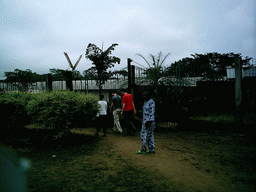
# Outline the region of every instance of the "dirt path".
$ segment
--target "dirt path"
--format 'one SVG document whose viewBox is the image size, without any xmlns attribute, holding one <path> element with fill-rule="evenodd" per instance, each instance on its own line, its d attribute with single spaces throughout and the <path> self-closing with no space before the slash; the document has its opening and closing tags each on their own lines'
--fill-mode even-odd
<svg viewBox="0 0 256 192">
<path fill-rule="evenodd" d="M 100 145 L 104 148 L 111 148 L 111 151 L 116 154 L 112 157 L 113 164 L 118 164 L 118 159 L 114 159 L 118 154 L 118 157 L 124 159 L 129 160 L 130 163 L 149 171 L 151 174 L 154 173 L 162 176 L 162 181 L 159 182 L 174 183 L 179 187 L 181 191 L 227 191 L 227 189 L 232 190 L 233 187 L 230 180 L 228 178 L 224 180 L 220 179 L 212 173 L 208 173 L 204 170 L 197 169 L 197 165 L 201 163 L 206 163 L 203 160 L 191 152 L 184 150 L 184 148 L 180 146 L 180 142 L 175 141 L 168 136 L 161 133 L 155 133 L 156 154 L 136 154 L 135 151 L 139 150 L 141 146 L 141 142 L 139 134 L 135 136 L 123 136 L 113 133 L 109 133 L 107 137 L 100 140 Z M 88 130 L 87 134 L 93 134 L 93 130 Z"/>
</svg>

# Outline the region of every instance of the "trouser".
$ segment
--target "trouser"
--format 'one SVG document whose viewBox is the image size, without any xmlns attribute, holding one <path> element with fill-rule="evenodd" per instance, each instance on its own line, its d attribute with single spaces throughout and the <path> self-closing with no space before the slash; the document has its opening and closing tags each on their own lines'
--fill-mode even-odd
<svg viewBox="0 0 256 192">
<path fill-rule="evenodd" d="M 131 134 L 136 132 L 136 129 L 132 122 L 133 118 L 133 110 L 129 111 L 124 111 L 123 113 L 126 126 L 127 132 L 127 134 Z"/>
<path fill-rule="evenodd" d="M 107 118 L 107 115 L 99 115 L 98 119 L 97 120 L 97 133 L 101 131 L 102 128 L 104 134 L 106 134 L 107 130 L 106 122 Z"/>
<path fill-rule="evenodd" d="M 116 109 L 114 110 L 113 111 L 114 125 L 113 129 L 114 131 L 118 131 L 118 132 L 122 133 L 122 129 L 120 124 L 119 117 L 121 110 L 122 109 Z"/>
<path fill-rule="evenodd" d="M 142 148 L 141 149 L 142 152 L 145 152 L 146 150 L 147 145 L 148 145 L 149 151 L 155 151 L 155 147 L 154 136 L 153 131 L 155 127 L 155 123 L 153 122 L 152 122 L 147 126 L 143 123 L 141 131 Z"/>
</svg>

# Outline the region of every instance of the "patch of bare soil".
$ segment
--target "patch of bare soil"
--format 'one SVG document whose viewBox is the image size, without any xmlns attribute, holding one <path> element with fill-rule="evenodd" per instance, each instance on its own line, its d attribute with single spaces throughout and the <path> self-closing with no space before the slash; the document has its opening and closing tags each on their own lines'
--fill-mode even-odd
<svg viewBox="0 0 256 192">
<path fill-rule="evenodd" d="M 167 131 L 154 133 L 155 136 L 156 154 L 136 154 L 136 151 L 141 149 L 141 142 L 139 132 L 134 136 L 123 136 L 109 131 L 107 137 L 102 137 L 99 142 L 99 147 L 95 157 L 95 163 L 103 162 L 107 162 L 111 168 L 106 174 L 110 174 L 115 175 L 122 171 L 127 166 L 135 166 L 144 171 L 144 175 L 139 176 L 150 178 L 149 183 L 161 183 L 169 187 L 171 192 L 173 188 L 182 191 L 252 191 L 256 188 L 251 183 L 243 184 L 236 180 L 238 172 L 234 172 L 235 167 L 229 163 L 228 159 L 230 154 L 225 143 L 226 140 L 230 141 L 227 136 L 217 136 L 216 133 L 197 133 L 191 132 L 186 134 L 183 133 Z M 73 130 L 73 132 L 82 132 L 83 134 L 94 135 L 94 129 L 84 129 L 83 131 L 79 130 Z M 253 177 L 256 174 L 250 173 L 243 175 L 244 180 Z M 128 171 L 127 179 L 131 178 L 136 176 L 133 170 L 130 174 Z M 126 191 L 125 189 L 120 188 L 120 191 Z M 157 181 L 155 175 L 158 179 Z"/>
</svg>

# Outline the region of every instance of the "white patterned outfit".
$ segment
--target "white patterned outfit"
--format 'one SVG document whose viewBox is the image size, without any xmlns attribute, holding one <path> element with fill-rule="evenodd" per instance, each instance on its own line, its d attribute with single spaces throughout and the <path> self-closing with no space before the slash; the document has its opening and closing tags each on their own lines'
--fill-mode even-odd
<svg viewBox="0 0 256 192">
<path fill-rule="evenodd" d="M 154 152 L 155 152 L 155 145 L 153 131 L 155 127 L 155 103 L 151 98 L 150 100 L 144 103 L 143 110 L 143 120 L 141 132 L 142 147 L 140 151 L 142 152 L 146 152 L 146 147 L 148 144 L 149 151 Z M 149 120 L 149 122 L 146 127 L 146 122 L 148 122 Z"/>
</svg>

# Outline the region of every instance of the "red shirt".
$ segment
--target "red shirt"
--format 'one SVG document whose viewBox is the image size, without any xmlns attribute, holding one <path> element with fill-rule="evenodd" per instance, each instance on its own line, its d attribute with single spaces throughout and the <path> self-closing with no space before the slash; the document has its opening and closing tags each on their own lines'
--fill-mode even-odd
<svg viewBox="0 0 256 192">
<path fill-rule="evenodd" d="M 133 103 L 133 98 L 131 94 L 125 94 L 122 99 L 122 103 L 125 103 L 125 106 L 124 111 L 127 111 L 134 110 L 133 105 L 132 101 Z"/>
</svg>

